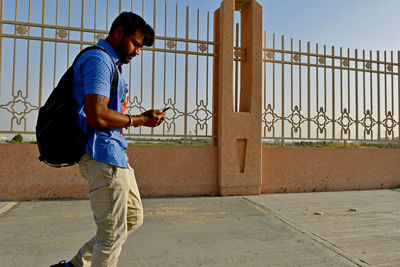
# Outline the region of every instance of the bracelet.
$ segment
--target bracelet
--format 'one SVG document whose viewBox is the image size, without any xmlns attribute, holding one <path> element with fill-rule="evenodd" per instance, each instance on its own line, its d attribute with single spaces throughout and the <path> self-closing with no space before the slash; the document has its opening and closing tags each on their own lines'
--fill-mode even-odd
<svg viewBox="0 0 400 267">
<path fill-rule="evenodd" d="M 130 125 L 131 127 L 133 123 L 132 118 L 130 114 L 125 114 L 128 116 L 129 120 L 128 124 L 124 127 L 126 129 L 130 127 Z"/>
</svg>

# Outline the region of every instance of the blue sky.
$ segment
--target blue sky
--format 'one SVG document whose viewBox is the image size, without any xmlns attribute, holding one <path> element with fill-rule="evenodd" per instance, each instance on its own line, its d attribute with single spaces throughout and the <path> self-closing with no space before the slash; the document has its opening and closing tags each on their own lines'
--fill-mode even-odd
<svg viewBox="0 0 400 267">
<path fill-rule="evenodd" d="M 400 47 L 400 21 L 398 18 L 398 12 L 400 9 L 400 1 L 396 0 L 260 0 L 258 1 L 263 7 L 263 24 L 264 30 L 288 37 L 292 37 L 296 40 L 309 41 L 313 43 L 325 44 L 329 46 L 334 45 L 339 47 L 355 49 L 398 51 Z M 175 0 L 167 3 L 177 3 L 180 5 L 184 5 L 188 4 L 191 8 L 198 8 L 205 11 L 212 11 L 219 7 L 221 0 Z"/>
<path fill-rule="evenodd" d="M 400 10 L 400 1 L 396 0 L 336 0 L 332 1 L 324 0 L 304 0 L 300 1 L 292 0 L 263 0 L 259 2 L 263 5 L 264 11 L 264 29 L 293 38 L 297 40 L 309 41 L 313 43 L 341 46 L 345 48 L 373 50 L 389 50 L 397 51 L 400 46 L 400 22 L 398 19 L 398 10 Z"/>
</svg>

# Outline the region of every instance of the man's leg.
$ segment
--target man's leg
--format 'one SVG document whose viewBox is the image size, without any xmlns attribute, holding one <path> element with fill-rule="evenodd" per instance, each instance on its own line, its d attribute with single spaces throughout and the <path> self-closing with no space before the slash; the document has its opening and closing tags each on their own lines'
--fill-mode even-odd
<svg viewBox="0 0 400 267">
<path fill-rule="evenodd" d="M 127 218 L 127 222 L 128 234 L 132 233 L 134 231 L 138 228 L 143 224 L 143 210 L 142 203 L 135 176 L 134 171 L 130 166 L 127 171 L 129 183 L 128 207 Z"/>
<path fill-rule="evenodd" d="M 118 259 L 122 245 L 125 241 L 127 236 L 127 218 L 129 187 L 128 177 L 126 174 L 127 170 L 92 160 L 89 158 L 83 158 L 80 163 L 80 169 L 83 175 L 86 176 L 89 182 L 90 198 L 90 202 L 97 228 L 96 236 L 82 246 L 75 257 L 71 261 L 76 267 L 85 266 L 117 266 Z"/>
</svg>

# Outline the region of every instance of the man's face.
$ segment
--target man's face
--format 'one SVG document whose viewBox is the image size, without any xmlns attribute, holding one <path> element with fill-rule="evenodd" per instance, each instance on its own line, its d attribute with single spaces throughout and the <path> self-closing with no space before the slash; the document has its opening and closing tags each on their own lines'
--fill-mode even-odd
<svg viewBox="0 0 400 267">
<path fill-rule="evenodd" d="M 143 46 L 143 42 L 144 36 L 141 30 L 135 30 L 137 31 L 133 34 L 127 35 L 123 35 L 123 36 L 119 44 L 119 47 L 117 53 L 122 63 L 127 64 L 135 56 L 140 54 L 140 51 Z"/>
</svg>

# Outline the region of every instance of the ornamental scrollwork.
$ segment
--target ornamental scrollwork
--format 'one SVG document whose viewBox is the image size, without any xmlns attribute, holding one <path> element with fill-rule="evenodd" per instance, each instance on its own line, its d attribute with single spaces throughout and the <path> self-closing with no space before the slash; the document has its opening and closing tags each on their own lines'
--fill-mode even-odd
<svg viewBox="0 0 400 267">
<path fill-rule="evenodd" d="M 274 124 L 279 120 L 279 116 L 275 113 L 271 106 L 271 104 L 269 104 L 268 103 L 267 108 L 264 108 L 264 112 L 262 115 L 262 120 L 267 128 L 269 133 L 274 128 Z"/>
<path fill-rule="evenodd" d="M 340 117 L 338 118 L 337 122 L 342 128 L 343 133 L 346 134 L 350 131 L 350 126 L 355 122 L 350 116 L 349 111 L 345 108 L 344 108 L 341 113 L 342 113 Z"/>
<path fill-rule="evenodd" d="M 393 115 L 391 111 L 388 111 L 385 118 L 382 122 L 386 130 L 387 135 L 389 135 L 389 136 L 393 134 L 393 129 L 397 124 L 398 123 L 394 120 Z"/>
<path fill-rule="evenodd" d="M 326 62 L 325 57 L 319 57 L 318 59 L 318 63 L 322 65 L 325 65 Z"/>
<path fill-rule="evenodd" d="M 66 30 L 62 29 L 61 29 L 57 31 L 57 36 L 62 39 L 64 39 L 68 36 L 68 32 Z"/>
<path fill-rule="evenodd" d="M 238 61 L 246 61 L 246 49 L 244 48 L 235 48 L 234 51 L 234 59 Z"/>
<path fill-rule="evenodd" d="M 326 127 L 331 121 L 327 115 L 326 112 L 323 107 L 320 107 L 320 108 L 317 113 L 317 115 L 311 120 L 317 125 L 318 131 L 322 134 L 325 130 L 326 132 Z"/>
<path fill-rule="evenodd" d="M 371 134 L 372 130 L 372 129 L 376 124 L 377 123 L 372 116 L 371 112 L 370 110 L 366 110 L 365 114 L 364 112 L 364 117 L 361 119 L 360 124 L 364 127 L 365 131 L 368 135 Z"/>
<path fill-rule="evenodd" d="M 18 125 L 20 125 L 23 119 L 25 119 L 26 114 L 39 109 L 39 108 L 40 107 L 32 105 L 27 99 L 27 95 L 26 97 L 24 97 L 22 92 L 20 89 L 11 101 L 4 105 L 0 105 L 0 109 L 4 109 L 11 113 L 13 121 L 15 119 Z"/>
<path fill-rule="evenodd" d="M 96 36 L 96 40 L 99 41 L 101 39 L 105 39 L 105 35 L 101 33 L 98 33 Z"/>
<path fill-rule="evenodd" d="M 205 52 L 208 50 L 208 46 L 205 44 L 200 44 L 198 47 L 200 51 L 204 53 Z"/>
<path fill-rule="evenodd" d="M 22 25 L 17 25 L 16 28 L 16 32 L 21 35 L 23 35 L 27 34 L 28 30 L 27 27 L 21 24 Z"/>
<path fill-rule="evenodd" d="M 208 110 L 206 105 L 205 105 L 203 100 L 200 100 L 199 104 L 196 104 L 196 109 L 193 111 L 187 114 L 188 116 L 193 118 L 196 122 L 196 126 L 197 124 L 200 128 L 202 130 L 206 127 L 209 120 L 211 120 L 212 116 L 212 113 Z"/>
<path fill-rule="evenodd" d="M 170 49 L 171 49 L 175 48 L 176 44 L 174 41 L 169 40 L 166 42 L 166 46 Z"/>
<path fill-rule="evenodd" d="M 295 62 L 299 62 L 300 60 L 300 55 L 298 54 L 293 55 L 292 57 Z"/>
<path fill-rule="evenodd" d="M 297 105 L 296 105 L 289 116 L 285 118 L 291 125 L 295 133 L 297 133 L 300 127 L 303 122 L 307 121 L 305 117 L 301 114 L 299 109 Z"/>
</svg>

